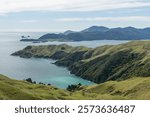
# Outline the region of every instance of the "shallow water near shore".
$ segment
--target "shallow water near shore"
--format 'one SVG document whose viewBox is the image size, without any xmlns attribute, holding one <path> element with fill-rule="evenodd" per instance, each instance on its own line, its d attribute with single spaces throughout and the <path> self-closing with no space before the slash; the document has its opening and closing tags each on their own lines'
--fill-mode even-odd
<svg viewBox="0 0 150 117">
<path fill-rule="evenodd" d="M 53 44 L 57 44 L 57 45 L 65 43 L 74 46 L 82 46 L 80 45 L 91 47 L 93 48 L 98 46 L 105 45 L 114 45 L 127 42 L 127 41 L 106 40 L 95 41 L 91 41 L 71 42 L 56 42 L 38 43 L 34 44 L 30 42 L 21 42 L 19 41 L 21 36 L 24 35 L 29 35 L 33 37 L 33 38 L 37 38 L 46 33 L 0 33 L 0 74 L 6 75 L 6 76 L 20 80 L 22 80 L 27 78 L 31 78 L 35 81 L 38 82 L 42 82 L 47 84 L 49 83 L 56 87 L 65 89 L 68 85 L 72 84 L 76 84 L 80 83 L 83 85 L 90 85 L 95 83 L 85 80 L 72 74 L 64 67 L 59 67 L 53 64 L 55 61 L 50 59 L 38 59 L 36 58 L 26 59 L 18 57 L 11 56 L 10 54 L 23 48 L 29 45 L 41 45 Z"/>
</svg>

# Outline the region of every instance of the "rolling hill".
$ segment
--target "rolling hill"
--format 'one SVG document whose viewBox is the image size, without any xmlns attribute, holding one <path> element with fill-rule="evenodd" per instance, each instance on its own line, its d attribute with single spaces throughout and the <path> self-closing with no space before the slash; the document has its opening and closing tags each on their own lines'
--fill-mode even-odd
<svg viewBox="0 0 150 117">
<path fill-rule="evenodd" d="M 48 86 L 40 84 L 34 84 L 24 81 L 14 80 L 2 75 L 0 75 L 0 100 L 67 100 L 84 100 L 88 99 L 93 100 L 101 100 L 103 99 L 108 100 L 112 99 L 115 100 L 120 99 L 124 100 L 133 99 L 141 99 L 143 100 L 150 99 L 150 78 L 131 78 L 133 79 L 118 82 L 116 81 L 111 81 L 104 83 L 90 86 L 86 86 L 79 88 L 81 89 L 73 92 L 70 92 L 66 90 L 59 89 L 52 86 Z"/>
</svg>

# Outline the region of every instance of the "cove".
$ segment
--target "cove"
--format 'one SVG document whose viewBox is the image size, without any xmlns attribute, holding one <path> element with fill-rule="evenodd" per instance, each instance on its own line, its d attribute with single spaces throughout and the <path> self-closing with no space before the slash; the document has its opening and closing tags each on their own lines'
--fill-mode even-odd
<svg viewBox="0 0 150 117">
<path fill-rule="evenodd" d="M 22 80 L 28 78 L 33 78 L 31 79 L 37 82 L 42 82 L 46 84 L 50 83 L 52 85 L 59 88 L 65 89 L 68 85 L 81 83 L 83 85 L 90 85 L 95 83 L 85 80 L 70 73 L 67 69 L 68 68 L 60 67 L 59 67 L 53 64 L 55 61 L 50 59 L 38 59 L 36 58 L 26 59 L 18 57 L 11 56 L 11 53 L 20 50 L 29 45 L 33 45 L 50 44 L 54 44 L 58 45 L 64 43 L 69 44 L 67 45 L 77 46 L 81 45 L 90 47 L 94 47 L 102 45 L 111 44 L 116 44 L 125 43 L 126 41 L 106 40 L 97 41 L 93 41 L 73 42 L 52 42 L 35 44 L 26 42 L 20 42 L 19 40 L 21 36 L 22 35 L 26 35 L 26 33 L 4 33 L 0 33 L 0 74 L 2 74 L 15 79 Z M 27 33 L 28 34 L 35 37 L 39 35 L 43 35 L 40 33 Z"/>
</svg>

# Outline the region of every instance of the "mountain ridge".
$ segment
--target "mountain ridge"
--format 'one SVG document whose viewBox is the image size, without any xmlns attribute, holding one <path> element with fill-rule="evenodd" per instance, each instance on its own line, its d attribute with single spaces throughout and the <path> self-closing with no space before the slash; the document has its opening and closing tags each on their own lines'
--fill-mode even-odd
<svg viewBox="0 0 150 117">
<path fill-rule="evenodd" d="M 38 39 L 35 39 L 34 41 L 67 41 L 83 41 L 100 40 L 135 40 L 150 39 L 150 27 L 144 28 L 139 28 L 131 27 L 131 26 L 123 28 L 119 27 L 117 28 L 109 28 L 102 26 L 92 26 L 88 28 L 77 32 L 69 30 L 64 32 L 65 33 L 54 34 L 56 33 L 48 33 L 42 36 Z M 20 41 L 33 41 L 33 40 L 27 39 L 23 39 Z"/>
</svg>

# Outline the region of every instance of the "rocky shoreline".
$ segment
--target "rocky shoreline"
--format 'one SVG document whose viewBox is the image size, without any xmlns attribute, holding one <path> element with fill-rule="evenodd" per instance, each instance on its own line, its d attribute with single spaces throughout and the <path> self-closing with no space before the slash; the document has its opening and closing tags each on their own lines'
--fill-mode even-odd
<svg viewBox="0 0 150 117">
<path fill-rule="evenodd" d="M 65 44 L 61 45 L 35 46 L 29 46 L 22 50 L 14 53 L 11 55 L 19 56 L 25 58 L 29 58 L 33 57 L 40 58 L 49 58 L 57 60 L 55 64 L 59 66 L 64 66 L 68 68 L 72 74 L 74 74 L 83 78 L 84 79 L 89 80 L 96 83 L 101 83 L 112 80 L 117 81 L 128 79 L 132 77 L 146 77 L 150 76 L 150 57 L 148 53 L 150 53 L 150 41 L 134 41 L 128 43 L 117 45 L 108 45 L 95 48 L 88 48 L 83 46 L 75 47 L 70 46 Z"/>
</svg>

